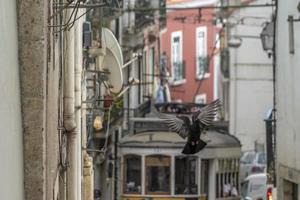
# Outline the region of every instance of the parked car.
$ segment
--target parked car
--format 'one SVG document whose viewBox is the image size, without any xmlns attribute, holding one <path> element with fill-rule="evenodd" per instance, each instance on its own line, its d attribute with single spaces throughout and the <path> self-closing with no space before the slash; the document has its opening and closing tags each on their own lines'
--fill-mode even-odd
<svg viewBox="0 0 300 200">
<path fill-rule="evenodd" d="M 265 171 L 266 165 L 266 154 L 263 152 L 247 151 L 243 153 L 242 156 L 240 160 L 240 178 L 241 182 L 243 180 L 248 176 L 252 174 L 258 173 L 262 173 Z"/>
<path fill-rule="evenodd" d="M 254 174 L 249 176 L 242 182 L 241 193 L 241 199 L 244 200 L 276 200 L 276 188 L 274 188 L 272 184 L 267 184 L 267 177 L 266 173 L 261 173 L 257 174 Z"/>
</svg>

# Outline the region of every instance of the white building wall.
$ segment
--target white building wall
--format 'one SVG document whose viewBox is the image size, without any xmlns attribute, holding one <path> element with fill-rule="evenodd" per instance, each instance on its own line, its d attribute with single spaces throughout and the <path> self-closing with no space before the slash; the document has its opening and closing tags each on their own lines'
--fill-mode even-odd
<svg viewBox="0 0 300 200">
<path fill-rule="evenodd" d="M 1 199 L 19 200 L 24 199 L 23 190 L 23 154 L 22 131 L 21 114 L 20 97 L 19 74 L 17 36 L 16 1 L 12 0 L 13 1 L 0 1 L 0 36 L 1 40 L 0 45 L 0 95 L 1 99 L 0 104 L 0 158 L 1 162 L 0 169 L 0 193 Z"/>
<path fill-rule="evenodd" d="M 277 168 L 277 178 L 279 184 L 278 191 L 278 199 L 283 199 L 282 180 L 286 179 L 298 184 L 298 200 L 300 197 L 300 156 L 299 152 L 300 138 L 300 125 L 299 121 L 300 117 L 300 106 L 299 102 L 300 98 L 300 81 L 299 77 L 300 73 L 300 41 L 299 37 L 300 33 L 300 22 L 294 22 L 295 54 L 289 54 L 289 28 L 287 19 L 289 15 L 293 15 L 294 18 L 299 18 L 300 14 L 297 10 L 298 1 L 292 0 L 286 0 L 284 1 L 278 1 L 278 11 L 277 38 L 277 52 L 276 81 L 277 93 L 276 97 L 277 105 L 277 159 L 278 163 Z"/>
<path fill-rule="evenodd" d="M 228 21 L 233 25 L 230 31 L 228 40 L 231 37 L 240 37 L 242 41 L 240 48 L 230 48 L 230 104 L 229 109 L 230 133 L 238 137 L 242 144 L 242 150 L 255 150 L 255 143 L 260 144 L 261 146 L 265 145 L 265 127 L 264 118 L 267 111 L 272 108 L 273 99 L 272 80 L 272 59 L 268 58 L 267 54 L 263 51 L 260 36 L 263 25 L 266 21 L 270 21 L 272 10 L 269 6 L 262 8 L 251 8 L 241 9 L 233 14 Z M 255 4 L 264 4 L 266 0 L 255 1 Z"/>
</svg>

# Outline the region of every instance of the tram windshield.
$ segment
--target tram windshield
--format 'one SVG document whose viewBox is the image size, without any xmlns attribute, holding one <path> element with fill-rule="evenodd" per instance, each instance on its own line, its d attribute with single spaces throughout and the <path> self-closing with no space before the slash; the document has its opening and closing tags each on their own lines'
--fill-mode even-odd
<svg viewBox="0 0 300 200">
<path fill-rule="evenodd" d="M 166 156 L 158 155 L 154 155 L 152 156 L 147 156 L 146 159 L 146 193 L 150 194 L 152 193 L 159 194 L 157 193 L 164 194 L 170 194 L 170 157 Z"/>
<path fill-rule="evenodd" d="M 198 188 L 197 183 L 197 177 L 196 173 L 197 165 L 197 158 L 195 157 L 179 157 L 179 156 L 175 158 L 175 193 L 178 194 L 196 194 L 198 193 L 197 188 Z"/>
<path fill-rule="evenodd" d="M 125 161 L 126 165 L 125 174 L 125 193 L 141 193 L 141 158 L 140 156 L 136 156 L 132 155 L 130 156 L 126 156 Z"/>
</svg>

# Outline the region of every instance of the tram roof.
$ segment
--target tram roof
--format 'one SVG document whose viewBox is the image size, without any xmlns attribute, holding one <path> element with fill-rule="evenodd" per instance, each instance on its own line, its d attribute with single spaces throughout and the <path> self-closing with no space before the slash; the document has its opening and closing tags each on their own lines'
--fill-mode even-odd
<svg viewBox="0 0 300 200">
<path fill-rule="evenodd" d="M 147 131 L 139 133 L 132 135 L 128 135 L 122 138 L 119 143 L 119 147 L 141 147 L 145 148 L 158 147 L 162 147 L 179 148 L 183 147 L 186 142 L 186 139 L 181 138 L 177 133 L 165 131 Z M 208 130 L 206 134 L 201 136 L 202 139 L 208 143 L 207 148 L 214 148 L 235 147 L 241 147 L 240 141 L 235 137 L 231 135 L 226 133 L 222 133 L 215 130 Z"/>
</svg>

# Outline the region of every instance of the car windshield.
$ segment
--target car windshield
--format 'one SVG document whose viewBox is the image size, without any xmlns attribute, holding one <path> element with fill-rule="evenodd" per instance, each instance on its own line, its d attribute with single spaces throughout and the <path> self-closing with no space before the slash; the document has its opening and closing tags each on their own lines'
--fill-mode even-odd
<svg viewBox="0 0 300 200">
<path fill-rule="evenodd" d="M 250 196 L 251 194 L 255 195 L 258 195 L 265 194 L 266 188 L 266 177 L 262 177 L 264 178 L 259 178 L 251 180 L 251 182 L 249 190 Z"/>
<path fill-rule="evenodd" d="M 265 164 L 266 162 L 266 157 L 265 153 L 260 153 L 258 156 L 258 163 L 261 164 Z"/>
<path fill-rule="evenodd" d="M 244 154 L 241 158 L 241 163 L 248 164 L 253 163 L 253 161 L 255 157 L 255 152 L 248 152 L 244 153 Z"/>
<path fill-rule="evenodd" d="M 247 195 L 247 191 L 249 183 L 249 181 L 246 181 L 242 183 L 241 194 L 242 197 L 246 197 Z"/>
</svg>

